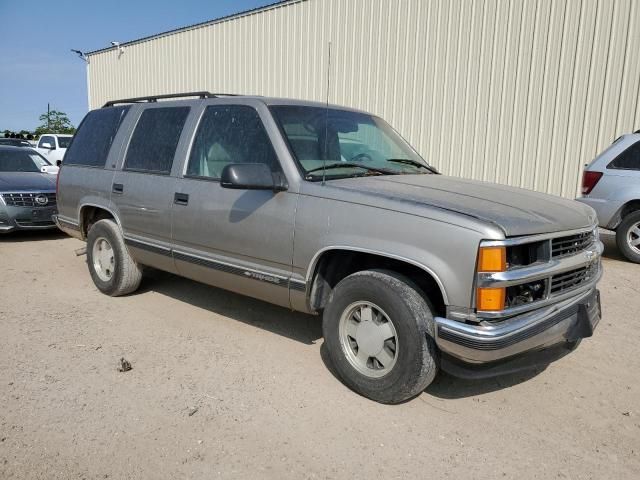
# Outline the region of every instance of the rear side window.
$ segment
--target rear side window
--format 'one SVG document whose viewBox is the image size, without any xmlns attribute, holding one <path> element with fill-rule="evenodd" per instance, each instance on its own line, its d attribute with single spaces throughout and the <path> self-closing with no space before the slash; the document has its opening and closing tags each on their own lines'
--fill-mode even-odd
<svg viewBox="0 0 640 480">
<path fill-rule="evenodd" d="M 640 170 L 640 142 L 637 142 L 622 153 L 606 167 L 610 169 L 633 170 Z"/>
<path fill-rule="evenodd" d="M 166 107 L 162 108 L 151 108 L 144 111 L 139 120 L 130 142 L 125 161 L 125 169 L 151 173 L 166 174 L 170 173 L 175 153 L 190 107 Z"/>
<path fill-rule="evenodd" d="M 215 179 L 219 179 L 223 168 L 228 164 L 237 163 L 264 163 L 273 171 L 279 171 L 279 164 L 273 148 L 257 111 L 251 107 L 234 105 L 226 106 L 211 106 L 207 107 L 198 128 L 190 155 L 187 171 L 187 176 L 203 177 Z"/>
<path fill-rule="evenodd" d="M 129 109 L 129 105 L 95 110 L 87 114 L 75 135 L 71 144 L 64 157 L 65 164 L 95 167 L 104 167 L 113 141 L 121 124 Z"/>
</svg>

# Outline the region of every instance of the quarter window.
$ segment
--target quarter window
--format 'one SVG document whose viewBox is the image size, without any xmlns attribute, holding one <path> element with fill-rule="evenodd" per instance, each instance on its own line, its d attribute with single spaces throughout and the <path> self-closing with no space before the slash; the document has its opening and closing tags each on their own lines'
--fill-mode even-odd
<svg viewBox="0 0 640 480">
<path fill-rule="evenodd" d="M 198 128 L 191 152 L 187 172 L 188 176 L 202 177 L 219 179 L 223 168 L 227 165 L 235 163 L 264 163 L 273 171 L 279 171 L 279 165 L 274 150 L 259 116 L 256 110 L 247 106 L 231 105 L 229 106 L 211 106 L 207 107 Z"/>
<path fill-rule="evenodd" d="M 166 174 L 170 173 L 178 143 L 186 120 L 190 110 L 190 107 L 163 107 L 159 108 L 149 108 L 143 112 L 134 131 L 127 153 L 125 161 L 125 169 L 153 173 Z"/>
<path fill-rule="evenodd" d="M 122 106 L 99 109 L 89 112 L 81 124 L 64 156 L 64 163 L 68 164 L 95 167 L 104 167 L 114 138 L 124 118 L 129 110 L 129 106 Z"/>
<path fill-rule="evenodd" d="M 640 170 L 640 142 L 637 142 L 622 153 L 606 167 L 610 169 L 635 170 Z"/>
</svg>

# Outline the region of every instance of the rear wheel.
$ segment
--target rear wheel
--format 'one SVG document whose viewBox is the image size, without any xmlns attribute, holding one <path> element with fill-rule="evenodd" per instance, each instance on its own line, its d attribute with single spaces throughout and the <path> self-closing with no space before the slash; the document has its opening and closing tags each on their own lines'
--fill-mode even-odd
<svg viewBox="0 0 640 480">
<path fill-rule="evenodd" d="M 119 296 L 133 292 L 138 288 L 142 277 L 141 269 L 130 255 L 126 247 L 120 229 L 112 219 L 103 219 L 92 225 L 87 238 L 87 257 L 89 270 L 95 285 L 101 292 L 111 296 Z"/>
<path fill-rule="evenodd" d="M 640 211 L 634 211 L 623 218 L 621 223 L 616 230 L 616 242 L 623 256 L 629 260 L 636 263 L 640 263 Z"/>
<path fill-rule="evenodd" d="M 324 314 L 323 325 L 324 338 L 332 363 L 343 382 L 355 391 L 375 401 L 392 404 L 407 400 L 421 393 L 433 380 L 437 371 L 437 355 L 433 335 L 433 321 L 432 310 L 428 302 L 414 285 L 407 278 L 389 271 L 369 270 L 353 274 L 342 280 L 335 288 Z"/>
</svg>

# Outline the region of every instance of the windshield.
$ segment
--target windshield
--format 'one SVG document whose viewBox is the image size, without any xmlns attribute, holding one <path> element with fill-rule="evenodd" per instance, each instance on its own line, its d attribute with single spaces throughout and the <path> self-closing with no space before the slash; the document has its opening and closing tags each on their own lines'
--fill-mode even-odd
<svg viewBox="0 0 640 480">
<path fill-rule="evenodd" d="M 59 148 L 63 148 L 64 149 L 68 148 L 70 143 L 72 139 L 72 137 L 58 137 L 58 140 Z"/>
<path fill-rule="evenodd" d="M 0 172 L 41 172 L 41 167 L 46 166 L 50 166 L 50 163 L 46 159 L 36 152 L 25 149 L 15 150 L 4 150 L 0 149 Z"/>
<path fill-rule="evenodd" d="M 405 141 L 385 122 L 379 118 L 368 114 L 330 108 L 302 106 L 272 106 L 271 110 L 284 132 L 293 153 L 307 180 L 316 181 L 322 179 L 323 175 L 328 179 L 367 175 L 435 173 L 409 144 Z"/>
</svg>

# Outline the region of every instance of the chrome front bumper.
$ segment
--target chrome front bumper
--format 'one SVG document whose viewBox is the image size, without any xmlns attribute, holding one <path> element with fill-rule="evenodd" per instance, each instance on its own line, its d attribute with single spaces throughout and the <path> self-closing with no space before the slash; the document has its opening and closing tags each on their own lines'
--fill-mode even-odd
<svg viewBox="0 0 640 480">
<path fill-rule="evenodd" d="M 436 316 L 436 342 L 441 351 L 467 363 L 485 363 L 494 362 L 526 352 L 538 350 L 564 342 L 574 342 L 590 335 L 601 317 L 599 292 L 594 286 L 598 279 L 595 279 L 573 297 L 539 309 L 498 322 L 485 321 L 475 325 Z"/>
</svg>

